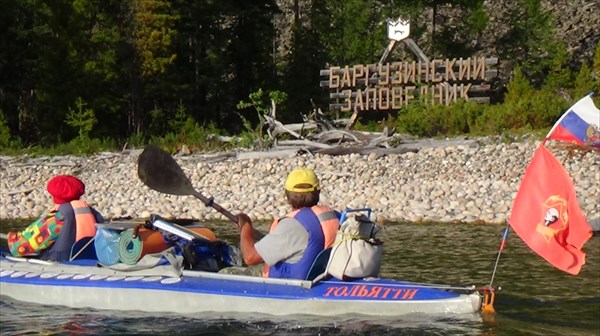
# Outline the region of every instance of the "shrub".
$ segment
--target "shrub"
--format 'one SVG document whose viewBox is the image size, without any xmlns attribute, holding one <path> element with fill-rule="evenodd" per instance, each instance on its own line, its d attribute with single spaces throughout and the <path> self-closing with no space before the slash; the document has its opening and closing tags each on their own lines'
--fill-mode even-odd
<svg viewBox="0 0 600 336">
<path fill-rule="evenodd" d="M 429 137 L 437 135 L 438 131 L 439 122 L 432 113 L 427 110 L 427 106 L 419 102 L 414 102 L 409 104 L 400 111 L 397 120 L 397 129 L 401 132 L 408 133 L 413 135 Z"/>
<path fill-rule="evenodd" d="M 5 148 L 9 146 L 10 142 L 10 130 L 3 112 L 0 109 L 0 148 Z"/>
<path fill-rule="evenodd" d="M 78 97 L 75 103 L 76 109 L 69 108 L 66 118 L 66 123 L 70 126 L 78 130 L 78 140 L 83 141 L 89 139 L 89 134 L 93 128 L 97 121 L 94 110 L 84 107 L 87 105 L 81 97 Z"/>
<path fill-rule="evenodd" d="M 573 90 L 573 99 L 578 100 L 582 98 L 591 92 L 595 92 L 594 91 L 599 88 L 593 77 L 592 72 L 588 66 L 584 63 L 581 68 L 575 79 L 575 86 Z"/>
<path fill-rule="evenodd" d="M 402 109 L 395 126 L 401 131 L 419 136 L 429 137 L 436 136 L 444 136 L 470 133 L 478 118 L 483 112 L 484 106 L 475 102 L 468 102 L 462 99 L 449 105 L 427 105 L 422 102 L 415 102 Z"/>
</svg>

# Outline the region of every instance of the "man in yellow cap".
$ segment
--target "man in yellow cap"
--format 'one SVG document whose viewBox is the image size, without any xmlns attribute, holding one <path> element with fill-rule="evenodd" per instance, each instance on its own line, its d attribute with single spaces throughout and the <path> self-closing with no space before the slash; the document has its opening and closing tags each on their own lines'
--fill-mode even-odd
<svg viewBox="0 0 600 336">
<path fill-rule="evenodd" d="M 245 263 L 250 266 L 263 264 L 262 273 L 263 277 L 305 279 L 314 261 L 319 253 L 332 245 L 339 226 L 339 222 L 336 212 L 327 206 L 319 205 L 320 188 L 319 181 L 313 170 L 306 168 L 298 168 L 290 173 L 285 182 L 285 196 L 293 211 L 282 218 L 275 219 L 268 234 L 263 236 L 260 232 L 253 228 L 250 218 L 244 213 L 238 214 L 238 224 L 240 228 L 240 246 Z"/>
</svg>

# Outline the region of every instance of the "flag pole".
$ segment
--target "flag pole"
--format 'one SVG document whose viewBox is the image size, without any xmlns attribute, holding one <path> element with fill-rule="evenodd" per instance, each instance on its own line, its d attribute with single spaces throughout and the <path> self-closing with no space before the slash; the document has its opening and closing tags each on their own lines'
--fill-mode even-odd
<svg viewBox="0 0 600 336">
<path fill-rule="evenodd" d="M 507 225 L 504 231 L 501 244 L 496 260 L 491 279 L 489 284 L 483 288 L 482 312 L 484 315 L 490 315 L 495 313 L 494 303 L 495 299 L 495 293 L 496 291 L 493 287 L 493 282 L 496 272 L 501 254 L 505 246 L 510 226 L 509 222 L 507 220 Z"/>
<path fill-rule="evenodd" d="M 495 276 L 501 254 L 506 244 L 506 240 L 510 229 L 510 225 L 508 221 L 507 220 L 507 225 L 504 231 L 501 243 L 497 257 L 490 282 L 489 287 L 493 287 L 492 286 Z"/>
</svg>

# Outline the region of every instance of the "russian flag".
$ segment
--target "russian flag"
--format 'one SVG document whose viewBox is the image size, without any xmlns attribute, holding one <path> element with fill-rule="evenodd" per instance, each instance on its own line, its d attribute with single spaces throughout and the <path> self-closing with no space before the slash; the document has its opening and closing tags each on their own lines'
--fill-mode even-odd
<svg viewBox="0 0 600 336">
<path fill-rule="evenodd" d="M 600 111 L 595 105 L 590 94 L 576 102 L 567 112 L 562 115 L 549 132 L 546 138 L 562 141 L 570 142 L 574 142 L 580 145 L 587 145 L 600 148 Z"/>
</svg>

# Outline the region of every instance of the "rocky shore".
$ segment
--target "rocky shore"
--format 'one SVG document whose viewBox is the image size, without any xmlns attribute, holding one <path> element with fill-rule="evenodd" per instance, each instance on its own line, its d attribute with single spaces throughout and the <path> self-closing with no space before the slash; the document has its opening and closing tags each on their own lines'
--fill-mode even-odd
<svg viewBox="0 0 600 336">
<path fill-rule="evenodd" d="M 430 146 L 421 145 L 417 153 L 360 155 L 356 154 L 335 156 L 305 154 L 283 158 L 239 159 L 239 155 L 197 154 L 175 157 L 197 190 L 208 197 L 213 196 L 217 203 L 234 213 L 241 211 L 248 213 L 254 220 L 269 221 L 275 216 L 282 216 L 289 211 L 283 197 L 283 182 L 288 172 L 299 165 L 314 168 L 321 180 L 322 202 L 338 209 L 366 207 L 372 208 L 376 217 L 387 221 L 479 223 L 504 223 L 509 217 L 513 201 L 525 169 L 539 143 L 535 141 L 506 143 L 488 138 L 468 141 L 449 141 Z M 45 190 L 46 183 L 53 176 L 59 174 L 74 174 L 87 183 L 84 199 L 94 206 L 108 219 L 124 217 L 146 218 L 153 213 L 168 217 L 196 219 L 200 221 L 225 220 L 223 216 L 193 197 L 161 194 L 146 187 L 137 177 L 137 158 L 141 150 L 129 150 L 121 153 L 103 153 L 90 157 L 57 156 L 53 157 L 0 157 L 0 219 L 29 218 L 37 217 L 51 206 L 51 198 Z M 552 151 L 572 177 L 580 206 L 588 218 L 594 219 L 600 217 L 600 155 L 596 152 L 575 151 L 571 158 L 563 148 L 551 146 Z"/>
</svg>

